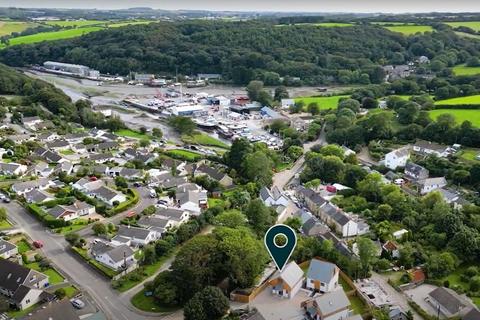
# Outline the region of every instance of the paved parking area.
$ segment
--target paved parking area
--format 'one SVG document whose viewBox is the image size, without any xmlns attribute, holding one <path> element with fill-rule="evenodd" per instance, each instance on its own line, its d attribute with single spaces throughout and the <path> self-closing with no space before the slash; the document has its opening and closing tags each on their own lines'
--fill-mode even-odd
<svg viewBox="0 0 480 320">
<path fill-rule="evenodd" d="M 407 290 L 404 292 L 407 296 L 415 302 L 425 311 L 429 314 L 433 316 L 437 316 L 437 312 L 433 306 L 427 301 L 425 299 L 431 291 L 432 291 L 437 288 L 436 286 L 428 284 L 423 284 L 413 289 Z"/>
<path fill-rule="evenodd" d="M 301 290 L 297 293 L 293 299 L 283 299 L 272 295 L 270 290 L 267 288 L 260 293 L 250 305 L 257 308 L 260 312 L 266 319 L 287 320 L 301 320 L 305 319 L 301 307 L 301 302 L 302 302 L 308 299 L 308 296 Z"/>
</svg>

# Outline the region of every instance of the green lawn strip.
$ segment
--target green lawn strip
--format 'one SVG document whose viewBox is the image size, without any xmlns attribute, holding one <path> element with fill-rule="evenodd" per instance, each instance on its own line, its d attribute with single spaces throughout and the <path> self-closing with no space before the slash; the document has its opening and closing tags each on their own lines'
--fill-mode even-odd
<svg viewBox="0 0 480 320">
<path fill-rule="evenodd" d="M 435 105 L 439 106 L 444 105 L 470 105 L 468 104 L 476 105 L 480 105 L 480 95 L 474 95 L 470 96 L 460 97 L 448 99 L 436 101 Z"/>
<path fill-rule="evenodd" d="M 73 150 L 69 149 L 65 150 L 59 151 L 60 154 L 65 155 L 73 155 L 76 153 Z"/>
<path fill-rule="evenodd" d="M 363 314 L 368 310 L 362 300 L 359 297 L 355 296 L 350 296 L 352 297 L 348 297 L 351 305 L 350 304 L 350 308 L 355 312 L 353 313 L 361 315 Z"/>
<path fill-rule="evenodd" d="M 480 39 L 480 35 L 470 34 L 468 33 L 455 31 L 455 34 L 461 37 L 467 38 Z"/>
<path fill-rule="evenodd" d="M 342 287 L 345 292 L 348 292 L 354 289 L 341 277 L 339 277 L 339 283 Z"/>
<path fill-rule="evenodd" d="M 227 144 L 219 140 L 204 133 L 196 133 L 192 135 L 182 135 L 181 139 L 184 143 L 193 144 L 197 144 L 207 146 L 220 147 L 218 148 L 228 149 L 229 147 Z"/>
<path fill-rule="evenodd" d="M 293 162 L 289 162 L 285 163 L 286 162 L 281 162 L 275 167 L 275 171 L 278 172 L 285 171 L 283 170 L 288 170 L 292 168 L 294 164 Z"/>
<path fill-rule="evenodd" d="M 65 290 L 67 298 L 73 298 L 79 292 L 77 288 L 72 285 L 73 286 L 64 287 L 63 289 Z"/>
<path fill-rule="evenodd" d="M 474 127 L 480 127 L 480 109 L 476 110 L 477 109 L 436 109 L 434 110 L 428 111 L 429 115 L 431 119 L 435 120 L 442 114 L 451 114 L 455 119 L 456 124 L 460 124 L 466 121 L 470 121 Z"/>
<path fill-rule="evenodd" d="M 5 229 L 7 229 L 11 227 L 12 225 L 6 220 L 1 220 L 0 223 L 0 230 Z"/>
<path fill-rule="evenodd" d="M 135 21 L 127 22 L 113 23 L 106 25 L 110 28 L 114 28 L 126 26 L 131 25 L 136 25 L 149 24 L 157 21 L 144 20 L 146 21 Z"/>
<path fill-rule="evenodd" d="M 321 110 L 332 109 L 336 109 L 339 101 L 342 98 L 347 98 L 350 96 L 346 95 L 340 95 L 336 96 L 328 96 L 306 97 L 301 97 L 295 98 L 295 102 L 298 102 L 303 101 L 304 105 L 305 105 L 304 109 L 306 110 L 306 109 L 310 103 L 316 102 L 320 108 Z"/>
<path fill-rule="evenodd" d="M 434 29 L 430 26 L 422 25 L 397 25 L 395 26 L 387 26 L 383 27 L 393 32 L 401 33 L 404 35 L 411 35 L 421 32 L 419 33 L 432 32 L 433 30 Z"/>
<path fill-rule="evenodd" d="M 72 222 L 72 225 L 63 227 L 61 228 L 54 229 L 54 232 L 65 235 L 66 234 L 73 232 L 76 232 L 88 226 L 88 221 L 84 219 L 77 219 Z"/>
<path fill-rule="evenodd" d="M 18 250 L 18 251 L 20 254 L 25 253 L 31 250 L 32 250 L 32 248 L 28 242 L 24 239 L 22 239 L 16 243 Z"/>
<path fill-rule="evenodd" d="M 88 33 L 98 31 L 104 29 L 99 27 L 84 27 L 86 28 L 81 28 L 49 32 L 45 32 L 24 36 L 13 38 L 9 40 L 9 46 L 24 44 L 28 44 L 40 42 L 44 41 L 48 41 L 78 37 Z M 5 48 L 5 45 L 1 46 Z"/>
<path fill-rule="evenodd" d="M 44 274 L 48 276 L 50 285 L 55 285 L 64 282 L 64 278 L 55 270 L 51 267 L 43 270 L 38 262 L 34 262 L 24 265 L 28 268 L 35 270 Z"/>
<path fill-rule="evenodd" d="M 140 132 L 129 129 L 123 129 L 121 130 L 115 131 L 114 134 L 119 135 L 117 136 L 132 138 L 136 139 L 141 140 L 145 139 L 150 140 L 150 136 L 146 134 L 144 134 Z"/>
<path fill-rule="evenodd" d="M 190 151 L 178 149 L 174 149 L 172 150 L 168 150 L 165 152 L 168 156 L 181 160 L 185 160 L 193 162 L 200 160 L 203 156 L 201 154 Z"/>
<path fill-rule="evenodd" d="M 480 307 L 480 297 L 473 297 L 471 298 L 474 303 L 477 307 Z"/>
<path fill-rule="evenodd" d="M 145 296 L 145 290 L 142 290 L 133 296 L 131 300 L 132 305 L 138 309 L 143 311 L 150 312 L 159 313 L 172 312 L 180 309 L 180 307 L 176 307 L 161 305 L 154 297 L 150 296 Z"/>
<path fill-rule="evenodd" d="M 120 286 L 116 288 L 118 291 L 123 292 L 127 291 L 143 281 L 148 278 L 154 275 L 162 266 L 165 262 L 167 260 L 178 252 L 178 248 L 171 253 L 167 255 L 162 257 L 152 265 L 148 265 L 142 266 L 143 271 L 138 278 L 140 280 L 133 281 L 128 279 L 123 281 L 119 278 Z M 132 271 L 135 272 L 137 271 Z"/>
</svg>

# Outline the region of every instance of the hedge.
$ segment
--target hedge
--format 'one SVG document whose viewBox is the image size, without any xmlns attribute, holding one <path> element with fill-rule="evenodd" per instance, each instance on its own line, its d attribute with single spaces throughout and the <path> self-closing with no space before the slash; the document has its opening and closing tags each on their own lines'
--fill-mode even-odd
<svg viewBox="0 0 480 320">
<path fill-rule="evenodd" d="M 83 259 L 90 265 L 93 267 L 102 274 L 111 279 L 118 275 L 119 273 L 101 264 L 94 259 L 89 257 L 86 251 L 87 250 L 82 249 L 72 246 L 71 248 L 74 253 L 75 253 Z"/>
<path fill-rule="evenodd" d="M 472 110 L 480 109 L 480 105 L 478 104 L 451 104 L 453 105 L 445 104 L 436 104 L 433 109 L 468 109 Z"/>
<path fill-rule="evenodd" d="M 132 207 L 138 203 L 140 199 L 140 196 L 137 190 L 133 189 L 127 189 L 127 195 L 131 198 L 121 203 L 117 206 L 111 209 L 111 211 L 110 211 L 112 215 L 117 214 L 126 210 Z"/>
<path fill-rule="evenodd" d="M 42 208 L 35 204 L 29 204 L 27 207 L 28 212 L 32 214 L 33 215 L 45 225 L 50 228 L 54 229 L 63 227 L 71 225 L 70 224 L 70 223 L 60 219 L 57 219 L 44 211 Z"/>
</svg>

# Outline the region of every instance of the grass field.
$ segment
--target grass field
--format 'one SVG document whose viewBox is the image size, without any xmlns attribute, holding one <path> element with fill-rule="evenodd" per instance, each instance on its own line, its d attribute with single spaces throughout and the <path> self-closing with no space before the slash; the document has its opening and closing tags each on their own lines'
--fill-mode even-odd
<svg viewBox="0 0 480 320">
<path fill-rule="evenodd" d="M 479 155 L 480 154 L 480 150 L 470 149 L 463 149 L 459 154 L 460 158 L 461 158 L 468 161 L 478 162 L 480 161 L 476 159 L 477 155 Z"/>
<path fill-rule="evenodd" d="M 197 144 L 207 146 L 219 147 L 220 148 L 227 149 L 230 147 L 225 143 L 204 133 L 196 133 L 192 136 L 188 135 L 182 135 L 182 141 L 189 144 Z"/>
<path fill-rule="evenodd" d="M 104 28 L 96 27 L 86 27 L 83 28 L 64 30 L 52 32 L 44 32 L 31 35 L 18 37 L 10 39 L 9 47 L 10 46 L 24 44 L 28 44 L 40 42 L 72 38 L 81 36 L 81 35 L 101 30 Z M 5 48 L 5 45 L 1 46 Z"/>
<path fill-rule="evenodd" d="M 132 138 L 141 140 L 144 139 L 150 139 L 150 137 L 146 134 L 142 134 L 141 132 L 135 131 L 128 129 L 124 129 L 114 132 L 117 136 Z"/>
<path fill-rule="evenodd" d="M 475 75 L 480 74 L 480 67 L 468 67 L 464 65 L 458 65 L 453 68 L 453 71 L 456 76 L 469 75 Z"/>
<path fill-rule="evenodd" d="M 16 32 L 21 32 L 29 28 L 35 27 L 39 25 L 38 24 L 29 22 L 9 21 L 0 21 L 0 36 L 10 35 L 11 33 Z"/>
<path fill-rule="evenodd" d="M 350 23 L 342 23 L 330 22 L 327 22 L 323 23 L 316 23 L 315 26 L 326 27 L 349 27 L 354 25 Z"/>
<path fill-rule="evenodd" d="M 477 39 L 480 39 L 480 35 L 469 34 L 469 33 L 455 31 L 455 35 L 456 34 L 461 37 Z"/>
<path fill-rule="evenodd" d="M 185 160 L 193 162 L 198 160 L 202 158 L 202 155 L 197 153 L 185 150 L 177 149 L 172 149 L 174 150 L 170 150 L 166 151 L 166 154 L 174 158 L 181 159 L 185 159 Z"/>
<path fill-rule="evenodd" d="M 148 24 L 156 21 L 152 21 L 146 20 L 144 21 L 130 21 L 115 23 L 108 24 L 109 29 L 110 28 L 114 28 L 121 27 L 129 25 L 135 25 Z"/>
<path fill-rule="evenodd" d="M 55 26 L 66 27 L 82 27 L 94 25 L 104 25 L 110 21 L 94 20 L 73 20 L 71 21 L 46 21 L 45 23 L 49 25 Z"/>
<path fill-rule="evenodd" d="M 443 105 L 461 105 L 476 104 L 480 104 L 480 95 L 475 95 L 471 96 L 461 97 L 449 99 L 437 101 L 435 104 L 440 106 Z"/>
<path fill-rule="evenodd" d="M 398 25 L 394 26 L 387 26 L 383 27 L 393 32 L 396 32 L 401 33 L 404 35 L 411 35 L 421 32 L 419 33 L 432 32 L 433 30 L 434 29 L 430 26 L 422 25 Z"/>
<path fill-rule="evenodd" d="M 480 21 L 466 21 L 462 22 L 446 22 L 444 23 L 454 28 L 457 27 L 461 27 L 461 26 L 470 28 L 471 29 L 476 31 L 480 31 Z"/>
<path fill-rule="evenodd" d="M 442 114 L 451 114 L 455 119 L 457 124 L 460 124 L 467 120 L 471 122 L 474 127 L 480 127 L 480 110 L 460 109 L 438 109 L 429 111 L 430 118 L 435 120 Z"/>
<path fill-rule="evenodd" d="M 329 96 L 307 97 L 303 97 L 295 98 L 295 102 L 299 102 L 302 101 L 305 105 L 305 109 L 310 103 L 315 102 L 319 105 L 320 109 L 324 110 L 329 109 L 336 109 L 339 101 L 342 98 L 348 98 L 348 96 L 346 95 L 342 95 L 338 96 Z"/>
<path fill-rule="evenodd" d="M 132 297 L 131 302 L 137 309 L 148 312 L 160 313 L 165 312 L 171 312 L 179 309 L 179 307 L 175 307 L 163 306 L 158 304 L 153 297 L 149 296 L 145 296 L 145 291 L 143 290 L 141 291 Z"/>
<path fill-rule="evenodd" d="M 411 25 L 415 25 L 412 23 L 394 22 L 382 21 L 378 21 L 380 22 L 371 22 L 371 24 L 378 25 L 385 25 L 400 26 Z"/>
</svg>

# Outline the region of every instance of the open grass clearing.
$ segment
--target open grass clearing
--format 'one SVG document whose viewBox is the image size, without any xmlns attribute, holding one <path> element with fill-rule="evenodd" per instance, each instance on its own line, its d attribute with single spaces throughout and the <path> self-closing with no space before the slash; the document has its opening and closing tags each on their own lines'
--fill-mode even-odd
<svg viewBox="0 0 480 320">
<path fill-rule="evenodd" d="M 84 28 L 79 28 L 75 29 L 63 30 L 52 32 L 44 32 L 31 35 L 23 36 L 10 39 L 9 46 L 24 44 L 28 44 L 40 42 L 72 38 L 81 36 L 88 33 L 98 31 L 104 29 L 99 27 L 86 27 Z M 6 47 L 3 44 L 2 47 Z"/>
<path fill-rule="evenodd" d="M 113 133 L 119 136 L 124 137 L 132 138 L 141 140 L 144 139 L 148 139 L 149 141 L 150 137 L 146 134 L 144 134 L 140 132 L 129 129 L 123 129 L 115 132 Z"/>
<path fill-rule="evenodd" d="M 29 28 L 33 28 L 39 25 L 36 23 L 29 22 L 15 21 L 0 21 L 0 36 L 10 35 L 11 34 L 15 32 L 21 32 Z"/>
<path fill-rule="evenodd" d="M 192 135 L 182 135 L 182 138 L 181 138 L 184 143 L 193 144 L 199 144 L 199 145 L 216 147 L 226 149 L 230 148 L 227 144 L 219 140 L 204 133 L 198 132 L 196 132 Z"/>
<path fill-rule="evenodd" d="M 190 151 L 178 149 L 175 149 L 171 150 L 167 150 L 165 153 L 169 156 L 176 159 L 185 160 L 193 162 L 198 160 L 202 158 L 201 154 Z"/>
<path fill-rule="evenodd" d="M 439 106 L 444 105 L 470 105 L 468 104 L 476 105 L 480 105 L 480 95 L 473 95 L 471 96 L 459 97 L 450 99 L 440 100 L 435 103 L 435 105 Z"/>
<path fill-rule="evenodd" d="M 350 96 L 344 95 L 339 95 L 337 96 L 328 96 L 306 97 L 301 97 L 295 98 L 295 102 L 300 102 L 301 100 L 304 104 L 306 109 L 309 104 L 312 103 L 316 102 L 322 111 L 323 110 L 332 109 L 336 109 L 338 105 L 339 100 L 342 98 L 347 98 Z"/>
<path fill-rule="evenodd" d="M 418 33 L 432 32 L 433 30 L 434 29 L 430 26 L 424 25 L 397 25 L 393 26 L 387 26 L 383 27 L 393 32 L 402 33 L 400 34 L 407 35 L 412 35 Z"/>
<path fill-rule="evenodd" d="M 474 127 L 480 127 L 480 110 L 470 109 L 436 109 L 429 111 L 429 115 L 431 119 L 435 120 L 442 114 L 450 114 L 455 118 L 456 124 L 460 124 L 466 121 L 470 121 Z"/>
<path fill-rule="evenodd" d="M 162 305 L 157 302 L 154 297 L 145 295 L 145 290 L 142 290 L 133 296 L 131 300 L 132 305 L 138 309 L 147 312 L 159 313 L 172 312 L 177 310 L 181 307 L 174 307 Z"/>
<path fill-rule="evenodd" d="M 139 25 L 152 23 L 157 21 L 145 20 L 141 20 L 143 21 L 129 21 L 114 23 L 108 24 L 109 29 L 110 28 L 114 28 L 126 26 L 131 25 Z"/>
<path fill-rule="evenodd" d="M 454 28 L 459 27 L 467 27 L 471 29 L 476 31 L 480 31 L 480 21 L 463 21 L 459 22 L 446 22 L 444 23 Z"/>
<path fill-rule="evenodd" d="M 462 76 L 467 75 L 465 76 L 474 75 L 480 74 L 480 67 L 468 67 L 464 65 L 458 65 L 453 68 L 453 71 L 456 76 Z"/>
<path fill-rule="evenodd" d="M 79 292 L 78 289 L 73 286 L 70 286 L 62 288 L 65 290 L 66 294 L 66 295 L 68 298 L 72 298 Z"/>
</svg>

